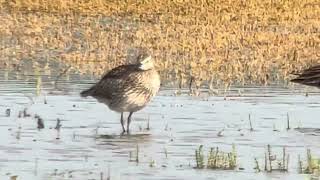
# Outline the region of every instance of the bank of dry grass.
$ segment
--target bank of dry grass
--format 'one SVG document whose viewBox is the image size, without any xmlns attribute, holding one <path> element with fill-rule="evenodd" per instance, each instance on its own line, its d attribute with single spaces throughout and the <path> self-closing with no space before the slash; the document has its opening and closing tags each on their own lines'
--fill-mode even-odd
<svg viewBox="0 0 320 180">
<path fill-rule="evenodd" d="M 108 69 L 125 62 L 127 50 L 133 47 L 144 47 L 150 49 L 156 60 L 163 79 L 178 80 L 178 84 L 187 84 L 191 76 L 195 76 L 196 84 L 218 85 L 243 84 L 262 84 L 287 80 L 290 72 L 299 70 L 320 60 L 320 3 L 316 0 L 235 0 L 221 1 L 199 0 L 195 1 L 187 0 L 151 0 L 135 1 L 131 0 L 119 1 L 94 0 L 90 1 L 78 0 L 71 1 L 57 0 L 23 0 L 7 1 L 1 0 L 1 23 L 0 28 L 1 44 L 0 55 L 9 67 L 11 63 L 19 63 L 19 59 L 42 60 L 58 60 L 71 65 L 84 73 L 93 73 L 98 76 Z"/>
</svg>

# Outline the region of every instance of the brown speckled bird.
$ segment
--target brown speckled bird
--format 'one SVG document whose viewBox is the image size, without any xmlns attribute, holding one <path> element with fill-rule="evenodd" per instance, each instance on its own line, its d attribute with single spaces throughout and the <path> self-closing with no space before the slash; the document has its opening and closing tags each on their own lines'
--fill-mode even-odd
<svg viewBox="0 0 320 180">
<path fill-rule="evenodd" d="M 131 118 L 133 113 L 140 110 L 145 107 L 150 100 L 155 96 L 158 91 L 160 87 L 160 77 L 154 66 L 153 60 L 151 56 L 145 53 L 138 55 L 138 60 L 136 64 L 126 65 L 122 65 L 113 69 L 104 75 L 101 80 L 94 85 L 90 88 L 80 93 L 81 96 L 84 97 L 91 96 L 95 98 L 100 102 L 105 104 L 112 110 L 121 113 L 121 119 L 120 121 L 122 126 L 123 132 L 127 131 L 129 134 L 129 129 Z M 126 112 L 130 112 L 127 120 L 127 129 L 125 131 L 123 113 Z"/>
<path fill-rule="evenodd" d="M 317 66 L 314 66 L 304 70 L 300 73 L 295 73 L 295 75 L 299 75 L 297 77 L 291 80 L 291 82 L 298 83 L 310 86 L 314 86 L 320 88 L 320 65 L 315 65 Z"/>
</svg>

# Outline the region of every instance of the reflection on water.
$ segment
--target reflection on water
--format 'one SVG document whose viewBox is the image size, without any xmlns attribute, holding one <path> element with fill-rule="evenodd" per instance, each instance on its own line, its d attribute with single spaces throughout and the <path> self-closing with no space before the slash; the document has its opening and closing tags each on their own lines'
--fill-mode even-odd
<svg viewBox="0 0 320 180">
<path fill-rule="evenodd" d="M 54 85 L 56 78 L 67 67 L 51 64 L 56 70 L 47 71 L 43 68 L 35 69 L 30 64 L 29 69 L 18 71 L 0 71 L 0 131 L 1 135 L 0 148 L 0 155 L 1 177 L 6 178 L 17 175 L 23 179 L 100 179 L 101 172 L 105 179 L 110 172 L 111 179 L 230 179 L 238 178 L 267 179 L 271 177 L 277 179 L 302 179 L 297 173 L 297 155 L 305 155 L 306 147 L 311 149 L 315 155 L 320 155 L 319 134 L 320 122 L 316 117 L 320 116 L 316 106 L 320 99 L 316 89 L 306 97 L 303 89 L 292 90 L 276 87 L 261 87 L 233 88 L 225 94 L 210 97 L 205 89 L 199 96 L 188 96 L 189 91 L 182 90 L 179 97 L 174 89 L 164 88 L 148 107 L 134 114 L 131 135 L 121 135 L 120 118 L 118 114 L 107 109 L 105 105 L 97 103 L 93 98 L 80 98 L 78 93 L 95 81 L 92 77 L 79 77 L 72 69 L 58 80 L 59 90 Z M 235 144 L 239 157 L 239 166 L 243 170 L 229 171 L 195 170 L 194 151 L 201 143 L 206 149 L 218 146 L 223 150 L 230 151 L 231 145 Z M 263 165 L 265 148 L 267 144 L 271 144 L 275 152 L 282 152 L 282 147 L 286 146 L 290 156 L 289 174 L 273 174 L 255 173 L 254 166 L 254 157 Z M 35 115 L 42 117 L 45 129 L 38 129 Z M 62 127 L 59 132 L 55 129 L 58 117 L 61 121 Z M 289 114 L 291 130 L 287 130 L 287 114 Z M 249 114 L 252 122 L 253 131 L 251 131 L 248 118 Z M 146 127 L 150 117 L 150 130 Z M 10 116 L 5 112 L 10 108 Z M 134 161 L 138 155 L 139 161 Z"/>
</svg>

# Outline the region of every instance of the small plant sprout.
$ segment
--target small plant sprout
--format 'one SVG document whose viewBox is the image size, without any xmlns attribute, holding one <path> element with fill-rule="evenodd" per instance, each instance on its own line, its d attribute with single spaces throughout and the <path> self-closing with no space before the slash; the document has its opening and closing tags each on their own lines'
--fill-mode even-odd
<svg viewBox="0 0 320 180">
<path fill-rule="evenodd" d="M 147 128 L 145 129 L 149 131 L 150 129 L 150 115 L 148 115 L 147 124 Z"/>
<path fill-rule="evenodd" d="M 261 172 L 261 171 L 258 160 L 256 159 L 258 158 L 254 158 L 255 163 L 255 167 L 254 168 L 257 172 Z"/>
<path fill-rule="evenodd" d="M 149 165 L 149 167 L 155 167 L 155 160 L 151 159 Z"/>
<path fill-rule="evenodd" d="M 316 176 L 320 177 L 320 158 L 315 157 L 311 154 L 311 150 L 309 149 L 307 149 L 306 157 L 307 155 L 306 163 L 303 163 L 303 162 L 300 157 L 300 155 L 298 160 L 299 166 L 299 172 L 303 174 L 312 174 Z"/>
<path fill-rule="evenodd" d="M 264 169 L 266 171 L 268 171 L 268 162 L 267 153 L 265 152 L 264 156 L 265 154 L 265 159 L 264 163 L 265 161 L 264 166 L 265 164 Z"/>
<path fill-rule="evenodd" d="M 139 145 L 137 143 L 136 150 L 136 159 L 135 160 L 138 165 L 139 161 Z"/>
<path fill-rule="evenodd" d="M 168 159 L 168 152 L 166 147 L 164 147 L 165 158 Z"/>
<path fill-rule="evenodd" d="M 289 113 L 287 113 L 287 130 L 290 130 L 290 120 Z"/>
<path fill-rule="evenodd" d="M 44 124 L 43 120 L 39 115 L 35 115 L 35 117 L 37 120 L 37 126 L 38 130 L 43 129 L 45 127 Z"/>
<path fill-rule="evenodd" d="M 275 155 L 274 157 L 271 152 L 271 147 L 268 143 L 267 150 L 268 148 L 268 153 L 269 167 L 269 171 L 271 172 L 273 168 L 272 167 L 272 161 L 276 160 L 275 159 Z"/>
<path fill-rule="evenodd" d="M 249 119 L 250 131 L 253 131 L 254 130 L 252 124 L 251 118 L 251 114 L 249 114 L 248 119 Z"/>
<path fill-rule="evenodd" d="M 27 112 L 27 108 L 24 108 L 23 113 L 22 111 L 23 115 L 24 119 L 26 117 L 30 117 L 31 115 Z"/>
<path fill-rule="evenodd" d="M 9 109 L 8 107 L 5 112 L 6 117 L 10 117 L 11 111 L 10 107 Z"/>
<path fill-rule="evenodd" d="M 289 156 L 290 155 L 286 153 L 286 149 L 287 148 L 283 147 L 282 155 L 282 159 L 277 159 L 277 156 L 273 154 L 272 153 L 271 147 L 269 144 L 267 147 L 267 151 L 265 154 L 265 171 L 267 172 L 278 171 L 283 172 L 287 172 L 288 170 Z M 274 165 L 275 164 L 277 165 Z"/>
<path fill-rule="evenodd" d="M 298 171 L 301 175 L 303 172 L 303 163 L 301 159 L 301 157 L 302 156 L 298 155 Z"/>
<path fill-rule="evenodd" d="M 21 129 L 22 129 L 20 125 L 19 124 L 18 130 L 16 134 L 16 139 L 19 140 L 20 140 L 21 136 Z"/>
<path fill-rule="evenodd" d="M 129 162 L 133 161 L 132 158 L 132 151 L 129 151 Z"/>
<path fill-rule="evenodd" d="M 196 166 L 196 168 L 201 169 L 203 169 L 205 167 L 204 160 L 203 149 L 203 145 L 200 145 L 198 149 L 195 150 Z"/>
<path fill-rule="evenodd" d="M 76 139 L 76 132 L 74 130 L 72 136 L 72 141 L 75 141 Z"/>
<path fill-rule="evenodd" d="M 56 139 L 60 139 L 60 131 L 62 124 L 61 126 L 61 121 L 58 117 L 55 129 L 57 130 L 57 135 Z"/>
<path fill-rule="evenodd" d="M 59 131 L 62 126 L 61 123 L 61 119 L 57 118 L 57 122 L 55 128 L 55 129 Z"/>
<path fill-rule="evenodd" d="M 47 97 L 48 96 L 44 95 L 44 104 L 47 104 Z"/>
</svg>

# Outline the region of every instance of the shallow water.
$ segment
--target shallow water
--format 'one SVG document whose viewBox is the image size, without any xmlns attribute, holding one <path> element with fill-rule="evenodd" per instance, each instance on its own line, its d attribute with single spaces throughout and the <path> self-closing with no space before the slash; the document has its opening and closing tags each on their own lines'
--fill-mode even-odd
<svg viewBox="0 0 320 180">
<path fill-rule="evenodd" d="M 310 95 L 306 98 L 304 87 L 293 89 L 274 87 L 256 87 L 232 88 L 226 95 L 210 96 L 205 92 L 196 97 L 188 95 L 186 90 L 180 96 L 175 95 L 175 90 L 164 88 L 144 110 L 134 113 L 131 128 L 131 135 L 121 135 L 121 127 L 119 121 L 120 115 L 109 110 L 105 105 L 98 103 L 93 98 L 80 98 L 78 94 L 80 90 L 90 86 L 91 80 L 80 82 L 77 75 L 69 75 L 58 84 L 64 90 L 56 90 L 53 85 L 54 79 L 44 73 L 38 76 L 30 72 L 27 78 L 16 72 L 1 71 L 0 102 L 0 155 L 1 180 L 17 175 L 21 179 L 101 179 L 101 174 L 106 180 L 109 173 L 112 180 L 117 179 L 175 179 L 297 179 L 302 179 L 310 175 L 298 175 L 298 155 L 305 159 L 306 151 L 309 147 L 314 155 L 320 157 L 320 122 L 317 118 L 320 114 L 320 97 L 317 89 L 308 89 Z M 205 155 L 210 147 L 218 147 L 224 151 L 231 151 L 232 144 L 236 146 L 239 167 L 235 170 L 202 170 L 194 168 L 196 164 L 194 154 L 199 145 L 204 145 Z M 290 155 L 289 168 L 289 173 L 275 172 L 271 173 L 255 172 L 254 158 L 258 159 L 261 170 L 264 166 L 264 154 L 269 143 L 272 147 L 272 152 L 281 156 L 283 146 Z M 36 113 L 43 119 L 45 128 L 38 130 L 37 126 Z M 59 134 L 55 127 L 59 117 L 62 126 Z M 30 117 L 18 117 L 20 111 L 25 110 Z M 287 130 L 287 113 L 289 117 L 291 130 Z M 249 114 L 251 119 L 253 131 L 250 131 Z M 6 116 L 6 109 L 10 109 L 10 116 Z M 138 148 L 139 162 L 135 162 Z M 148 118 L 150 129 L 148 129 Z"/>
</svg>

